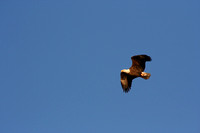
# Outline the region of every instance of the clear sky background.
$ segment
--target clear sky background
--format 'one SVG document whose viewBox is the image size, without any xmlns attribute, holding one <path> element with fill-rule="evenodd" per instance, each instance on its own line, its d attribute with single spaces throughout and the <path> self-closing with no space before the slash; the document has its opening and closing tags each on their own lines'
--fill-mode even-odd
<svg viewBox="0 0 200 133">
<path fill-rule="evenodd" d="M 97 0 L 36 0 L 32 1 L 22 0 L 1 0 L 0 5 L 0 118 L 0 132 L 3 133 L 200 133 L 200 89 L 199 85 L 200 79 L 200 75 L 199 71 L 200 65 L 199 59 L 200 43 L 200 0 L 194 0 Z M 147 63 L 146 71 L 152 74 L 151 78 L 147 80 L 139 78 L 133 81 L 131 91 L 127 94 L 122 91 L 120 80 L 120 70 L 131 66 L 131 56 L 138 54 L 149 54 L 152 58 L 152 62 Z"/>
</svg>

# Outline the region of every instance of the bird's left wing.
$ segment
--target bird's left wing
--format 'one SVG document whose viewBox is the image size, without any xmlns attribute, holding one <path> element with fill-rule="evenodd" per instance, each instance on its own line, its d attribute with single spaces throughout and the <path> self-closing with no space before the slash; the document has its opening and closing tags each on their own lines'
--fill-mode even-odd
<svg viewBox="0 0 200 133">
<path fill-rule="evenodd" d="M 132 82 L 132 78 L 127 74 L 123 72 L 122 71 L 120 75 L 121 77 L 121 84 L 124 92 L 128 92 L 131 88 Z"/>
</svg>

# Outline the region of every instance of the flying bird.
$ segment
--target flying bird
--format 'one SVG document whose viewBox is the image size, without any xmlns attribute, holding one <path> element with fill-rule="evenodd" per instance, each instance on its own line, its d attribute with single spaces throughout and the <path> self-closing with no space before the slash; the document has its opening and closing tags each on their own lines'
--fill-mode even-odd
<svg viewBox="0 0 200 133">
<path fill-rule="evenodd" d="M 150 56 L 146 55 L 136 55 L 131 57 L 132 61 L 132 65 L 129 69 L 125 69 L 121 70 L 120 77 L 121 75 L 121 83 L 123 90 L 123 91 L 127 93 L 131 88 L 133 78 L 134 79 L 140 77 L 147 80 L 148 79 L 150 78 L 151 74 L 149 73 L 144 72 L 145 68 L 145 65 L 146 61 L 150 61 L 152 60 Z"/>
</svg>

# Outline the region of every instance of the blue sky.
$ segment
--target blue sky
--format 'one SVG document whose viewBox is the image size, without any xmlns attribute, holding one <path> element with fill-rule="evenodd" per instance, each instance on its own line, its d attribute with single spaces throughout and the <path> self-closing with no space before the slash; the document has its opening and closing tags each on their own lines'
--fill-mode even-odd
<svg viewBox="0 0 200 133">
<path fill-rule="evenodd" d="M 166 1 L 154 0 L 103 0 L 99 1 L 95 0 L 47 0 L 24 1 L 26 0 L 12 1 L 1 0 L 0 5 L 0 58 L 1 62 L 0 69 L 0 133 L 7 133 L 108 133 L 189 133 L 199 133 L 200 129 L 200 103 L 200 89 L 198 85 L 199 79 L 199 71 L 200 65 L 199 61 L 200 39 L 200 9 L 198 0 L 170 0 Z M 120 70 L 131 66 L 131 61 L 130 56 L 139 54 L 149 54 L 152 58 L 152 62 L 147 63 L 146 72 L 153 74 L 149 80 L 145 80 L 139 78 L 133 81 L 131 90 L 128 94 L 123 93 L 120 82 Z"/>
</svg>

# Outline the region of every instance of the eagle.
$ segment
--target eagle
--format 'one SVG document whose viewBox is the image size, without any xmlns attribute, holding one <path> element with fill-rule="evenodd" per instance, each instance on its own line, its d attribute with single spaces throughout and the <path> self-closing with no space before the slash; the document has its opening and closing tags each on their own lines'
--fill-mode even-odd
<svg viewBox="0 0 200 133">
<path fill-rule="evenodd" d="M 120 77 L 121 75 L 121 84 L 122 88 L 125 93 L 129 92 L 130 88 L 131 90 L 132 80 L 139 77 L 140 77 L 147 80 L 148 79 L 150 78 L 151 74 L 149 73 L 144 72 L 145 68 L 145 65 L 146 61 L 150 61 L 152 60 L 150 56 L 146 55 L 136 55 L 131 57 L 132 62 L 132 66 L 128 69 L 125 69 L 121 70 Z"/>
</svg>

